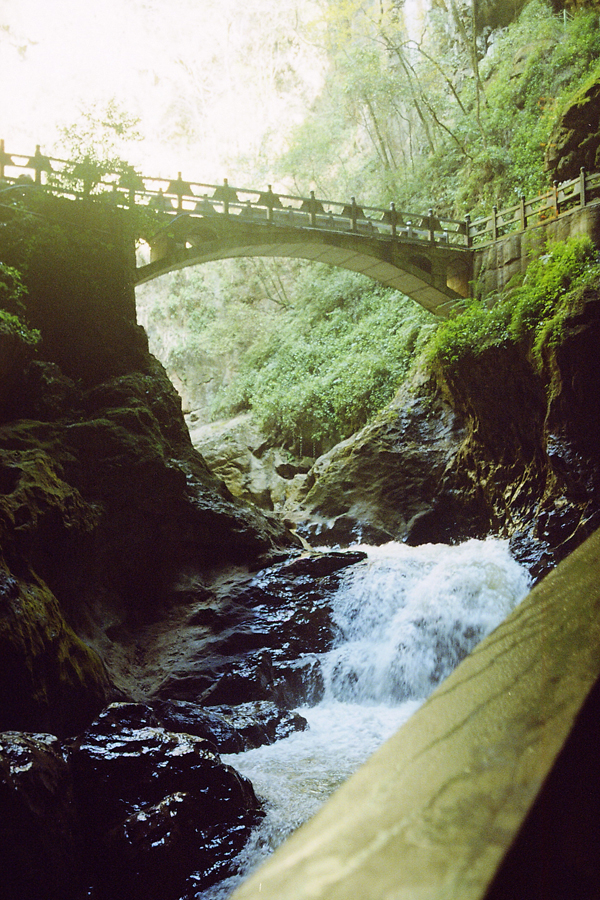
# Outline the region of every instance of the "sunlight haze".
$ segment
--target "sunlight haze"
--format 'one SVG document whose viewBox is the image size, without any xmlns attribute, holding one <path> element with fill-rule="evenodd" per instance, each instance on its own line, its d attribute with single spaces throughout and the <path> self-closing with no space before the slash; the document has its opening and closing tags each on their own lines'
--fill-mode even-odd
<svg viewBox="0 0 600 900">
<path fill-rule="evenodd" d="M 301 36 L 300 17 L 310 14 L 311 2 L 259 0 L 244 4 L 241 0 L 168 0 L 101 0 L 85 5 L 75 0 L 0 0 L 0 77 L 3 87 L 0 97 L 0 133 L 9 152 L 30 154 L 39 143 L 45 153 L 53 154 L 61 127 L 75 123 L 84 111 L 114 99 L 125 112 L 139 118 L 144 141 L 132 144 L 126 158 L 148 174 L 170 176 L 181 170 L 188 179 L 209 181 L 252 172 L 285 144 L 286 133 L 295 122 L 301 121 L 321 86 L 324 64 L 319 51 Z"/>
</svg>

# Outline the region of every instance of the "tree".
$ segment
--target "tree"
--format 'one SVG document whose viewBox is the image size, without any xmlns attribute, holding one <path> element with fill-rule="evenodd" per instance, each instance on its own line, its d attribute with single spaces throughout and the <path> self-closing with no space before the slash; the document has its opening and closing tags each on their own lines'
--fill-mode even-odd
<svg viewBox="0 0 600 900">
<path fill-rule="evenodd" d="M 66 164 L 60 173 L 54 173 L 51 177 L 55 184 L 87 195 L 107 189 L 103 184 L 108 175 L 108 181 L 126 187 L 135 187 L 139 177 L 132 166 L 125 159 L 123 155 L 134 141 L 142 140 L 138 128 L 139 120 L 131 116 L 112 99 L 104 106 L 96 104 L 83 112 L 77 121 L 62 128 L 58 151 L 66 157 Z"/>
</svg>

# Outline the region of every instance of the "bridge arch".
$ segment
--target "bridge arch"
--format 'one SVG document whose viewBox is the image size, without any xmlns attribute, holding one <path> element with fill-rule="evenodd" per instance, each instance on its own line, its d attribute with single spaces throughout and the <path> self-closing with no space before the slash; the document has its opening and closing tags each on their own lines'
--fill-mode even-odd
<svg viewBox="0 0 600 900">
<path fill-rule="evenodd" d="M 136 268 L 136 283 L 141 284 L 171 271 L 220 259 L 243 257 L 299 258 L 347 269 L 362 274 L 401 292 L 438 316 L 447 316 L 452 308 L 468 294 L 472 254 L 464 248 L 416 238 L 378 234 L 374 229 L 359 233 L 246 220 L 241 216 L 206 216 L 183 213 L 176 216 L 151 240 L 151 261 Z"/>
</svg>

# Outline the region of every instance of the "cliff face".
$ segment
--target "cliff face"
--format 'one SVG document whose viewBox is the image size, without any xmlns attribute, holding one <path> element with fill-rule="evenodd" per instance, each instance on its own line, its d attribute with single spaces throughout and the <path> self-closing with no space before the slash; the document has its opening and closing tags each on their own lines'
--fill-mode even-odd
<svg viewBox="0 0 600 900">
<path fill-rule="evenodd" d="M 558 182 L 576 178 L 582 166 L 590 172 L 597 171 L 600 167 L 600 82 L 595 81 L 584 87 L 572 97 L 555 126 L 546 150 L 545 157 L 546 167 Z"/>
<path fill-rule="evenodd" d="M 597 402 L 600 376 L 595 363 L 600 332 L 600 294 L 588 289 L 578 311 L 566 324 L 564 339 L 558 349 L 547 349 L 541 372 L 535 368 L 526 344 L 494 347 L 447 368 L 422 375 L 400 391 L 393 403 L 376 421 L 320 459 L 306 478 L 301 506 L 287 511 L 302 531 L 322 542 L 346 542 L 362 536 L 380 541 L 395 539 L 415 544 L 432 541 L 453 541 L 495 533 L 510 539 L 514 552 L 538 577 L 569 552 L 600 523 L 600 415 Z"/>
<path fill-rule="evenodd" d="M 137 629 L 169 614 L 182 573 L 209 575 L 232 566 L 251 567 L 293 546 L 293 539 L 280 524 L 236 502 L 193 448 L 182 416 L 180 400 L 159 363 L 149 354 L 144 332 L 135 325 L 134 299 L 119 227 L 113 230 L 113 239 L 94 240 L 98 213 L 83 214 L 72 206 L 32 200 L 29 212 L 0 234 L 2 260 L 25 270 L 28 289 L 25 316 L 43 335 L 37 352 L 6 354 L 0 420 L 0 728 L 73 734 L 121 690 L 127 690 Z"/>
</svg>

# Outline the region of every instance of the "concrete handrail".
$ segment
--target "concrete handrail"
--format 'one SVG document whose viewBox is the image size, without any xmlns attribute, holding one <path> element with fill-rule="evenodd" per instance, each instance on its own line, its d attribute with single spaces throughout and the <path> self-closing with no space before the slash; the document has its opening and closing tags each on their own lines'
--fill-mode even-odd
<svg viewBox="0 0 600 900">
<path fill-rule="evenodd" d="M 232 895 L 232 900 L 446 900 L 482 900 L 518 834 L 600 673 L 600 530 L 548 575 L 501 625 L 470 654 L 407 723 L 326 803 L 322 810 L 287 841 Z M 586 860 L 597 871 L 597 847 L 577 846 L 578 860 Z M 555 809 L 545 809 L 549 830 L 561 817 L 560 797 Z M 558 858 L 535 859 L 536 871 L 562 865 Z M 549 893 L 521 893 L 517 890 L 500 896 L 551 897 Z M 567 853 L 559 841 L 551 853 Z M 534 844 L 544 849 L 544 835 Z M 579 778 L 595 777 L 581 770 Z M 573 896 L 585 896 L 574 888 Z"/>
</svg>

